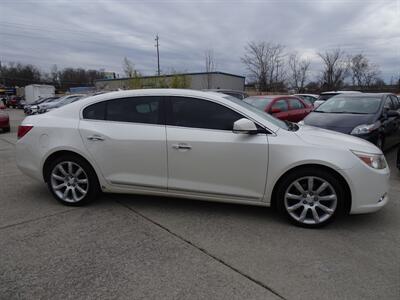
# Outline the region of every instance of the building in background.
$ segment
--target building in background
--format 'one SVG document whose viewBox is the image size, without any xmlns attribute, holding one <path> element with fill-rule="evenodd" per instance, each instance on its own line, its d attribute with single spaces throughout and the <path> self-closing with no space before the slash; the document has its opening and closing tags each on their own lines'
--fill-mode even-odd
<svg viewBox="0 0 400 300">
<path fill-rule="evenodd" d="M 245 82 L 245 77 L 243 76 L 221 72 L 201 72 L 199 73 L 186 73 L 155 76 L 145 76 L 126 78 L 100 79 L 95 81 L 95 86 L 97 90 L 135 89 L 148 88 L 185 88 L 198 90 L 209 89 L 228 89 L 242 91 L 244 90 Z"/>
</svg>

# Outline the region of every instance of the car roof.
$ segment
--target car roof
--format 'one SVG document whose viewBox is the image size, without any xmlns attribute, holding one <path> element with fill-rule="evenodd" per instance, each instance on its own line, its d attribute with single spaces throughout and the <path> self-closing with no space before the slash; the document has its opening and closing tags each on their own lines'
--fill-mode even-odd
<svg viewBox="0 0 400 300">
<path fill-rule="evenodd" d="M 343 91 L 337 90 L 339 91 L 332 91 L 322 92 L 321 95 L 328 94 L 339 94 L 354 93 L 363 93 L 359 91 Z"/>
<path fill-rule="evenodd" d="M 55 116 L 61 116 L 76 115 L 76 113 L 81 111 L 83 108 L 95 103 L 115 99 L 142 96 L 173 96 L 190 97 L 208 100 L 219 103 L 236 110 L 241 111 L 243 108 L 241 104 L 238 104 L 241 100 L 236 103 L 223 94 L 215 92 L 206 92 L 197 90 L 183 89 L 138 89 L 134 90 L 115 91 L 94 96 L 90 96 L 74 102 L 59 109 L 48 112 Z M 263 123 L 266 120 L 255 113 L 248 110 L 245 115 L 247 114 L 256 121 Z M 271 131 L 275 131 L 279 130 L 279 127 L 270 122 L 269 123 L 268 127 Z"/>
</svg>

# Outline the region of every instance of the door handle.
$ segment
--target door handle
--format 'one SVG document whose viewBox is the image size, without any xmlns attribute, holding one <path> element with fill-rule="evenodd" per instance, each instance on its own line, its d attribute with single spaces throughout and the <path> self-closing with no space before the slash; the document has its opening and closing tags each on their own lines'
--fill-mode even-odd
<svg viewBox="0 0 400 300">
<path fill-rule="evenodd" d="M 189 145 L 185 144 L 174 144 L 173 143 L 172 148 L 179 150 L 189 150 L 193 148 Z"/>
<path fill-rule="evenodd" d="M 93 136 L 88 136 L 87 139 L 91 141 L 104 141 L 104 138 L 98 135 L 91 135 Z"/>
</svg>

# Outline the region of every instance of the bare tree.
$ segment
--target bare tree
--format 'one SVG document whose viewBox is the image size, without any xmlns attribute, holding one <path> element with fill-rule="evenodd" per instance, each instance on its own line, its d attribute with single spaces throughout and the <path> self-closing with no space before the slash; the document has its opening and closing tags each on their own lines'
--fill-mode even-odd
<svg viewBox="0 0 400 300">
<path fill-rule="evenodd" d="M 285 54 L 284 53 L 285 47 L 280 44 L 276 44 L 268 42 L 250 42 L 245 48 L 246 53 L 241 59 L 250 73 L 250 77 L 256 82 L 260 91 L 272 90 L 276 90 L 282 85 L 285 76 L 284 63 Z"/>
<path fill-rule="evenodd" d="M 205 62 L 205 70 L 207 74 L 206 83 L 206 87 L 207 89 L 211 89 L 212 87 L 212 76 L 211 72 L 214 72 L 216 68 L 216 64 L 213 50 L 210 49 L 205 51 L 205 56 L 204 54 Z"/>
<path fill-rule="evenodd" d="M 310 61 L 307 59 L 303 59 L 296 53 L 292 53 L 289 57 L 288 63 L 289 69 L 288 79 L 290 87 L 298 93 L 300 92 L 304 92 L 306 82 L 308 78 L 310 65 Z"/>
<path fill-rule="evenodd" d="M 379 68 L 377 65 L 373 64 L 362 54 L 358 54 L 350 57 L 350 69 L 353 86 L 354 85 L 362 88 L 371 86 L 376 80 L 379 74 Z"/>
<path fill-rule="evenodd" d="M 336 90 L 340 88 L 343 84 L 346 77 L 348 76 L 349 64 L 345 56 L 345 53 L 339 48 L 333 50 L 322 53 L 318 53 L 318 56 L 323 60 L 324 67 L 321 78 L 323 88 L 329 90 Z"/>
<path fill-rule="evenodd" d="M 138 75 L 138 73 L 134 66 L 133 62 L 126 57 L 125 56 L 122 63 L 122 67 L 124 72 L 126 76 L 131 78 L 133 77 L 137 77 Z"/>
</svg>

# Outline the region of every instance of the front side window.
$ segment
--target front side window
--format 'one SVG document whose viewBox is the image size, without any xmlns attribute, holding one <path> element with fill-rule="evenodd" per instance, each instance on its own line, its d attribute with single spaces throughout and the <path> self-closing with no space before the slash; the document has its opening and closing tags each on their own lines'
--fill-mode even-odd
<svg viewBox="0 0 400 300">
<path fill-rule="evenodd" d="M 289 99 L 289 103 L 291 110 L 299 109 L 303 109 L 304 107 L 302 103 L 297 99 Z"/>
<path fill-rule="evenodd" d="M 214 129 L 221 130 L 227 130 L 232 131 L 234 122 L 244 117 L 236 112 L 222 105 L 209 101 L 200 99 L 184 97 L 170 97 L 170 111 L 167 120 L 168 125 L 196 128 Z"/>
<path fill-rule="evenodd" d="M 388 96 L 385 101 L 384 105 L 385 109 L 391 110 L 394 109 L 394 106 L 392 101 L 389 96 Z"/>
<path fill-rule="evenodd" d="M 288 105 L 286 101 L 287 100 L 280 100 L 276 101 L 273 105 L 272 104 L 271 111 L 275 108 L 280 110 L 282 112 L 288 111 Z"/>
</svg>

